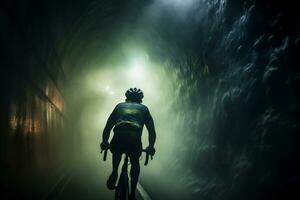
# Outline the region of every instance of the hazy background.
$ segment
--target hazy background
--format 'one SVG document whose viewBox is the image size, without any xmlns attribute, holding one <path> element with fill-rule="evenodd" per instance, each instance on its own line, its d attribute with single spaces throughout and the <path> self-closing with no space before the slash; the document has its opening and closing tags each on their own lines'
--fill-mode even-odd
<svg viewBox="0 0 300 200">
<path fill-rule="evenodd" d="M 99 150 L 102 131 L 108 117 L 116 104 L 124 100 L 124 92 L 131 87 L 141 88 L 145 95 L 144 102 L 149 108 L 153 116 L 157 131 L 156 156 L 149 166 L 141 168 L 141 184 L 153 199 L 206 199 L 210 200 L 229 199 L 287 199 L 298 194 L 299 182 L 299 92 L 299 17 L 297 7 L 291 3 L 262 0 L 129 0 L 91 0 L 65 1 L 5 0 L 0 2 L 0 38 L 1 90 L 3 95 L 0 99 L 1 135 L 1 186 L 3 198 L 10 199 L 112 199 L 114 193 L 105 189 L 105 183 L 111 169 L 111 153 L 107 162 L 103 162 Z M 147 146 L 147 130 L 143 134 L 144 147 Z"/>
</svg>

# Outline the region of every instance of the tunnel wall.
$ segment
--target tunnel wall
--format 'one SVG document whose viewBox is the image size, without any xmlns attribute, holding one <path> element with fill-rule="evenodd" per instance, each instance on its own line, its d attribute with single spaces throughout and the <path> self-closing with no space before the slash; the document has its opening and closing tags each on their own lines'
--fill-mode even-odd
<svg viewBox="0 0 300 200">
<path fill-rule="evenodd" d="M 155 49 L 153 54 L 160 58 L 165 54 L 167 58 L 165 67 L 168 74 L 171 70 L 176 81 L 174 86 L 175 90 L 170 113 L 178 108 L 177 119 L 174 123 L 175 128 L 174 137 L 180 138 L 173 144 L 172 156 L 166 163 L 166 168 L 186 177 L 178 179 L 183 185 L 187 185 L 191 192 L 190 198 L 204 199 L 288 199 L 297 194 L 297 187 L 299 187 L 299 145 L 299 122 L 296 118 L 299 113 L 299 93 L 296 88 L 299 83 L 299 62 L 296 55 L 299 50 L 299 17 L 292 4 L 267 1 L 207 1 L 194 9 L 190 16 L 181 23 L 171 19 L 167 12 L 161 21 L 164 31 L 159 34 L 167 44 L 161 45 L 163 50 Z"/>
<path fill-rule="evenodd" d="M 27 198 L 41 198 L 44 192 L 44 186 L 49 184 L 50 180 L 55 179 L 54 174 L 62 163 L 62 159 L 65 159 L 63 153 L 64 135 L 63 130 L 67 122 L 64 112 L 65 103 L 63 90 L 62 86 L 66 80 L 65 75 L 55 48 L 55 43 L 49 32 L 46 22 L 41 18 L 33 17 L 40 14 L 42 9 L 38 3 L 30 1 L 25 2 L 5 1 L 0 3 L 0 25 L 1 29 L 0 38 L 1 44 L 0 48 L 1 60 L 1 88 L 2 96 L 0 105 L 1 109 L 1 184 L 2 197 L 10 199 Z"/>
</svg>

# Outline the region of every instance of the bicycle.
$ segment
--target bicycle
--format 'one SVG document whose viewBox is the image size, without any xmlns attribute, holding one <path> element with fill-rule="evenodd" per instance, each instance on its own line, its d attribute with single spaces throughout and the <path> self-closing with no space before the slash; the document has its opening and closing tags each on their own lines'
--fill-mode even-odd
<svg viewBox="0 0 300 200">
<path fill-rule="evenodd" d="M 121 173 L 119 177 L 117 185 L 115 189 L 115 200 L 128 200 L 129 198 L 129 186 L 128 167 L 128 156 L 125 152 L 125 158 L 121 169 Z M 150 154 L 144 149 L 142 151 L 146 153 L 146 157 L 144 165 L 148 165 L 149 159 Z M 104 151 L 103 160 L 106 162 L 108 149 L 105 150 L 101 150 L 101 154 Z M 151 161 L 153 158 L 151 154 L 151 156 Z"/>
</svg>

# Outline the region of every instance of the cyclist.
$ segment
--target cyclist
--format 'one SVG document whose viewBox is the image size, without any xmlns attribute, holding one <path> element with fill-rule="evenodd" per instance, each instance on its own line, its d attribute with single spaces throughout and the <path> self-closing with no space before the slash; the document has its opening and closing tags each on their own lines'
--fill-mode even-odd
<svg viewBox="0 0 300 200">
<path fill-rule="evenodd" d="M 119 103 L 114 109 L 108 119 L 102 135 L 102 141 L 100 145 L 101 149 L 105 150 L 109 148 L 113 155 L 112 158 L 112 163 L 113 167 L 112 172 L 107 181 L 107 187 L 111 190 L 115 189 L 116 181 L 118 177 L 118 168 L 123 152 L 128 154 L 131 164 L 130 174 L 131 178 L 131 184 L 130 199 L 135 200 L 135 193 L 140 171 L 139 158 L 142 152 L 142 146 L 141 137 L 144 124 L 148 131 L 149 146 L 146 148 L 146 152 L 152 156 L 155 154 L 155 150 L 154 146 L 156 138 L 156 134 L 153 119 L 147 107 L 141 103 L 144 96 L 142 90 L 135 88 L 129 88 L 125 94 L 126 98 L 125 102 Z M 111 129 L 113 129 L 114 134 L 110 143 L 108 142 Z"/>
</svg>

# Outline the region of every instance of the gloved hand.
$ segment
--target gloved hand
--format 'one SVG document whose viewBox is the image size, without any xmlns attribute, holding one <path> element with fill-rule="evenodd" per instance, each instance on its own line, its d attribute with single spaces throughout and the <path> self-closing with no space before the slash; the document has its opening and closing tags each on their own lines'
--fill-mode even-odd
<svg viewBox="0 0 300 200">
<path fill-rule="evenodd" d="M 101 150 L 105 150 L 109 149 L 109 142 L 107 141 L 103 141 L 100 145 Z"/>
<path fill-rule="evenodd" d="M 148 146 L 146 149 L 146 151 L 149 155 L 154 156 L 154 155 L 156 151 L 154 147 Z"/>
</svg>

